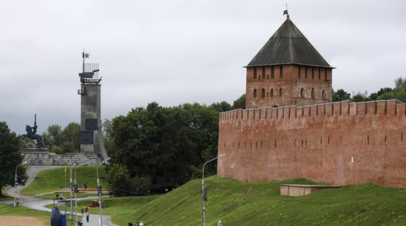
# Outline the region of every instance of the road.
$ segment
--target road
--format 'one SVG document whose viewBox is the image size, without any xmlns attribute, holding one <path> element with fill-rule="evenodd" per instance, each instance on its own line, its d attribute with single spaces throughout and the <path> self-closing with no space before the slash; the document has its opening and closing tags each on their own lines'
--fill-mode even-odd
<svg viewBox="0 0 406 226">
<path fill-rule="evenodd" d="M 28 208 L 41 211 L 51 212 L 51 209 L 45 208 L 45 206 L 53 203 L 53 200 L 46 200 L 42 199 L 34 198 L 34 196 L 28 196 L 19 194 L 19 191 L 25 186 L 17 186 L 16 188 L 12 187 L 7 192 L 8 195 L 15 197 L 22 200 L 23 202 L 21 205 Z M 62 166 L 30 166 L 27 172 L 28 178 L 27 186 L 34 178 L 37 173 L 42 170 L 49 169 L 57 168 Z M 100 226 L 100 215 L 90 214 L 89 223 L 87 223 L 85 217 L 82 218 L 83 226 Z M 111 217 L 103 214 L 103 226 L 117 226 L 111 222 Z M 77 200 L 90 199 L 97 199 L 99 196 L 91 196 L 83 198 L 77 198 Z M 79 213 L 78 214 L 78 220 L 82 219 L 81 218 L 80 213 L 80 209 L 78 209 Z M 70 212 L 67 212 L 67 219 L 70 219 Z M 73 215 L 73 222 L 75 222 L 75 215 Z M 9 200 L 5 201 L 9 203 L 14 201 Z"/>
</svg>

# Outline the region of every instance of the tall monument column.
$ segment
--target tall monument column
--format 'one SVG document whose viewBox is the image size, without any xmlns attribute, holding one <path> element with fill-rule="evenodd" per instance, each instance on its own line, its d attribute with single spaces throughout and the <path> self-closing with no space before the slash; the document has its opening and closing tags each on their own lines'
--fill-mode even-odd
<svg viewBox="0 0 406 226">
<path fill-rule="evenodd" d="M 107 153 L 104 146 L 102 137 L 101 124 L 101 77 L 99 79 L 99 65 L 96 63 L 85 63 L 85 59 L 90 57 L 88 53 L 82 52 L 83 64 L 83 68 L 82 73 L 79 73 L 81 88 L 78 92 L 81 97 L 81 128 L 79 135 L 80 152 L 86 154 L 96 154 L 103 159 L 107 159 Z"/>
</svg>

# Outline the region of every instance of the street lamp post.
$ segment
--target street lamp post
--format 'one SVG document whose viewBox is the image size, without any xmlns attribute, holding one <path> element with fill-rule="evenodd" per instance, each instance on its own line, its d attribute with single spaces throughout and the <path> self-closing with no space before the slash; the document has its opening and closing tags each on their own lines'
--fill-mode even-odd
<svg viewBox="0 0 406 226">
<path fill-rule="evenodd" d="M 73 164 L 72 167 L 71 166 L 69 173 L 70 171 L 70 213 L 71 225 L 73 222 L 73 212 L 72 197 L 72 188 L 73 190 L 72 184 L 73 186 L 72 179 L 72 169 L 75 165 L 76 167 L 76 164 Z"/>
<path fill-rule="evenodd" d="M 203 209 L 202 207 L 203 214 L 202 223 L 203 221 L 203 226 L 206 226 L 205 217 L 205 207 L 204 203 L 205 195 L 204 176 L 204 168 L 206 164 L 212 161 L 225 156 L 227 154 L 223 154 L 219 156 L 210 160 L 203 164 L 202 171 L 202 197 Z"/>
<path fill-rule="evenodd" d="M 15 176 L 15 189 L 17 186 L 17 170 L 18 166 L 19 166 L 23 165 L 27 163 L 27 161 L 26 161 L 21 164 L 17 166 L 16 165 Z M 16 196 L 14 196 L 14 206 L 16 206 Z"/>
<path fill-rule="evenodd" d="M 77 226 L 77 221 L 78 223 L 77 218 L 77 197 L 76 193 L 77 195 L 76 189 L 77 185 L 76 178 L 76 170 L 81 166 L 88 164 L 88 162 L 85 163 L 81 164 L 79 164 L 74 170 L 74 178 L 75 194 L 75 213 L 76 211 L 75 217 L 75 221 L 76 221 L 75 225 Z"/>
<path fill-rule="evenodd" d="M 102 213 L 101 200 L 101 196 L 102 192 L 99 181 L 98 170 L 99 164 L 97 167 L 97 186 L 98 190 L 100 189 L 98 196 L 99 196 L 99 200 L 100 216 L 100 225 L 103 226 Z M 103 166 L 105 163 L 106 161 L 106 164 L 109 159 L 110 161 L 110 158 L 108 158 L 104 161 L 102 161 Z"/>
</svg>

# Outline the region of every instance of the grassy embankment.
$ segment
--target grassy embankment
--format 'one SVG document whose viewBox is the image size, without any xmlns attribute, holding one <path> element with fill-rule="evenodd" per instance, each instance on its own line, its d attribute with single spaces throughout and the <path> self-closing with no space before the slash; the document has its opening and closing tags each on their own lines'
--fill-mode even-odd
<svg viewBox="0 0 406 226">
<path fill-rule="evenodd" d="M 312 182 L 301 179 L 293 179 L 281 181 L 247 183 L 243 183 L 230 179 L 220 178 L 213 176 L 205 180 L 208 190 L 208 202 L 206 202 L 206 226 L 216 226 L 219 219 L 223 221 L 223 225 L 257 225 L 261 226 L 272 225 L 395 225 L 406 225 L 406 191 L 402 189 L 378 186 L 373 184 L 365 184 L 348 186 L 338 189 L 325 190 L 301 197 L 292 197 L 280 196 L 279 184 L 289 183 L 300 184 L 314 184 Z M 142 220 L 148 226 L 169 225 L 179 225 L 186 226 L 198 225 L 202 216 L 201 185 L 201 180 L 192 180 L 181 187 L 164 195 L 145 197 L 104 198 L 106 208 L 103 209 L 103 214 L 111 215 L 114 223 L 125 226 L 129 220 L 134 222 Z M 87 206 L 92 202 L 89 200 L 79 201 L 79 206 Z M 91 213 L 98 214 L 98 209 L 91 209 Z M 251 186 L 252 190 L 242 199 L 243 195 L 248 191 Z"/>
<path fill-rule="evenodd" d="M 59 168 L 44 170 L 39 172 L 30 184 L 21 190 L 20 193 L 24 195 L 36 195 L 48 192 L 59 191 L 61 187 L 65 187 L 65 180 L 66 182 L 66 186 L 69 187 L 69 177 L 70 179 L 69 171 L 69 167 L 66 168 L 66 180 L 65 177 L 65 167 L 61 167 L 63 168 Z M 76 171 L 76 179 L 79 186 L 83 183 L 88 183 L 87 186 L 89 188 L 97 188 L 97 183 L 96 166 L 80 166 Z M 99 177 L 107 177 L 106 172 L 105 174 L 104 166 L 99 166 Z M 106 189 L 107 183 L 100 179 L 101 186 Z M 54 197 L 56 195 L 50 194 Z"/>
<path fill-rule="evenodd" d="M 6 192 L 6 190 L 11 186 L 5 186 L 7 187 L 3 187 L 1 188 L 0 197 L 0 201 L 5 200 L 13 200 L 13 197 L 9 196 Z"/>
<path fill-rule="evenodd" d="M 30 217 L 34 217 L 44 224 L 45 225 L 50 225 L 50 213 L 46 212 L 33 210 L 20 206 L 16 207 L 10 207 L 5 205 L 7 204 L 0 204 L 0 216 L 15 216 Z"/>
</svg>

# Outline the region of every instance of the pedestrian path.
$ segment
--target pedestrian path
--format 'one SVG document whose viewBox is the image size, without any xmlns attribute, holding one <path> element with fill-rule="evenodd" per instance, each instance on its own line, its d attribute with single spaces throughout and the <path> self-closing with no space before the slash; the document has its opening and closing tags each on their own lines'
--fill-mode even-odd
<svg viewBox="0 0 406 226">
<path fill-rule="evenodd" d="M 32 209 L 51 213 L 52 210 L 45 207 L 46 205 L 53 204 L 53 200 L 46 200 L 42 199 L 34 198 L 34 196 L 28 196 L 19 194 L 19 191 L 25 186 L 17 186 L 17 188 L 10 188 L 7 193 L 8 195 L 19 198 L 24 200 L 22 206 Z M 27 181 L 27 186 L 31 182 L 37 173 L 42 170 L 60 167 L 61 166 L 31 166 L 27 172 L 29 177 Z M 85 217 L 82 221 L 84 226 L 100 226 L 100 215 L 94 214 L 90 214 L 89 222 L 88 224 Z M 117 226 L 111 222 L 111 217 L 103 214 L 103 226 Z M 87 196 L 89 197 L 77 198 L 77 200 L 92 199 L 98 198 L 98 196 Z M 67 219 L 70 224 L 70 213 L 68 210 L 67 215 Z M 78 212 L 78 220 L 82 218 L 81 214 L 82 213 Z M 73 213 L 73 222 L 75 222 L 75 213 Z M 8 200 L 4 202 L 12 202 L 15 200 Z M 66 211 L 61 211 L 64 212 Z"/>
</svg>

